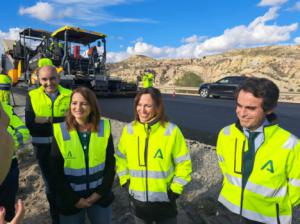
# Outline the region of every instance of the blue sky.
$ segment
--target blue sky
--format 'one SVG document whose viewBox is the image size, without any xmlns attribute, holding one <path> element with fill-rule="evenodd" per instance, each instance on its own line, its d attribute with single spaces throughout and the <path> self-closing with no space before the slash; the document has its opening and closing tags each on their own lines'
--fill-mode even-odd
<svg viewBox="0 0 300 224">
<path fill-rule="evenodd" d="M 271 45 L 300 44 L 299 22 L 300 18 L 300 1 L 294 0 L 189 0 L 182 1 L 176 0 L 55 0 L 41 1 L 29 0 L 23 1 L 16 0 L 2 2 L 2 11 L 0 15 L 0 38 L 17 38 L 17 34 L 22 28 L 29 27 L 53 31 L 64 25 L 71 25 L 108 34 L 107 41 L 110 61 L 119 61 L 135 54 L 141 54 L 156 58 L 192 58 L 219 53 L 232 49 Z"/>
</svg>

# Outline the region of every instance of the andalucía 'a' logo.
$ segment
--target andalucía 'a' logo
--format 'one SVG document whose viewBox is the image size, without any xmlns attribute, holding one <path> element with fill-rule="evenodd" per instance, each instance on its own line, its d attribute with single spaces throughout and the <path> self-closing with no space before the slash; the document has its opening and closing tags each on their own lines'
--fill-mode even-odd
<svg viewBox="0 0 300 224">
<path fill-rule="evenodd" d="M 71 151 L 68 151 L 67 155 L 67 159 L 74 159 L 73 155 L 72 155 Z"/>
<path fill-rule="evenodd" d="M 163 159 L 163 155 L 161 149 L 158 149 L 154 156 L 154 158 L 158 158 Z"/>
<path fill-rule="evenodd" d="M 274 169 L 273 162 L 274 161 L 270 160 L 268 161 L 262 166 L 261 170 L 267 169 L 266 170 L 272 173 L 274 173 Z"/>
</svg>

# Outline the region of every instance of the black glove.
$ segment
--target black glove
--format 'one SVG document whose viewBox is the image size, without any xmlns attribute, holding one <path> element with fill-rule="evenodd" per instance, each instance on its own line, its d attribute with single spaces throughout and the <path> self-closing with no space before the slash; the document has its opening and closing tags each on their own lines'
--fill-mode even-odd
<svg viewBox="0 0 300 224">
<path fill-rule="evenodd" d="M 168 193 L 168 197 L 170 201 L 174 201 L 181 195 L 176 193 L 175 193 L 171 190 L 169 189 L 167 193 Z"/>
</svg>

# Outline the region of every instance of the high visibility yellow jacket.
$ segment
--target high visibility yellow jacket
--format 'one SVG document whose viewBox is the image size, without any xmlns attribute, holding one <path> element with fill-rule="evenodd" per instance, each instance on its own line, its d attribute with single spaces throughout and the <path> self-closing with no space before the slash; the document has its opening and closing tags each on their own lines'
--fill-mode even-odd
<svg viewBox="0 0 300 224">
<path fill-rule="evenodd" d="M 50 98 L 45 92 L 42 86 L 40 88 L 34 89 L 29 92 L 29 95 L 33 111 L 34 111 L 35 119 L 41 119 L 46 120 L 50 123 L 56 123 L 55 119 L 60 119 L 64 117 L 69 108 L 70 98 L 72 91 L 68 89 L 58 86 L 58 90 L 59 94 L 53 103 Z M 43 135 L 39 136 L 35 134 L 32 138 L 32 143 L 37 144 L 47 144 L 52 142 L 51 138 L 46 137 Z"/>
<path fill-rule="evenodd" d="M 0 102 L 3 102 L 9 104 L 10 102 L 10 94 L 12 82 L 9 76 L 4 74 L 0 74 Z"/>
<path fill-rule="evenodd" d="M 171 202 L 167 191 L 171 191 L 177 194 L 181 194 L 184 187 L 191 180 L 191 176 L 192 169 L 190 155 L 184 138 L 180 130 L 175 124 L 167 122 L 164 127 L 158 122 L 152 125 L 144 124 L 134 121 L 124 127 L 117 150 L 115 154 L 118 175 L 120 180 L 120 184 L 123 185 L 130 182 L 129 189 L 129 193 L 134 200 L 146 204 L 150 202 Z M 151 207 L 143 206 L 145 211 L 151 213 Z M 156 212 L 152 210 L 154 218 Z M 137 214 L 135 214 L 139 217 L 144 218 Z"/>
<path fill-rule="evenodd" d="M 92 132 L 91 135 L 88 148 L 88 153 L 86 157 L 76 130 L 68 131 L 65 122 L 61 123 L 57 123 L 53 125 L 54 136 L 64 161 L 64 173 L 70 185 L 75 192 L 89 191 L 94 189 L 101 185 L 103 180 L 103 176 L 105 167 L 106 153 L 108 142 L 110 135 L 110 125 L 109 121 L 105 119 L 101 119 L 99 123 L 99 132 Z"/>
<path fill-rule="evenodd" d="M 244 188 L 242 186 L 242 179 L 243 155 L 248 149 L 248 141 L 241 128 L 238 128 L 238 124 L 233 124 L 224 128 L 220 131 L 217 143 L 217 153 L 219 164 L 224 176 L 223 186 L 218 200 L 231 211 L 248 219 L 260 222 L 273 224 L 278 223 L 291 223 L 292 217 L 292 207 L 300 203 L 300 174 L 299 170 L 300 164 L 300 142 L 294 135 L 283 129 L 277 124 L 273 124 L 264 127 L 264 141 L 256 152 L 253 170 Z"/>
<path fill-rule="evenodd" d="M 145 73 L 143 77 L 143 86 L 144 88 L 148 88 L 153 86 L 153 74 L 151 73 Z"/>
<path fill-rule="evenodd" d="M 8 131 L 13 138 L 16 148 L 17 150 L 20 146 L 21 147 L 29 140 L 30 136 L 29 131 L 22 120 L 14 113 L 12 106 L 8 105 L 9 104 L 2 103 L 0 102 L 1 105 L 7 115 L 8 115 L 9 119 L 9 123 L 7 131 Z M 13 157 L 14 159 L 15 157 L 15 153 Z"/>
</svg>

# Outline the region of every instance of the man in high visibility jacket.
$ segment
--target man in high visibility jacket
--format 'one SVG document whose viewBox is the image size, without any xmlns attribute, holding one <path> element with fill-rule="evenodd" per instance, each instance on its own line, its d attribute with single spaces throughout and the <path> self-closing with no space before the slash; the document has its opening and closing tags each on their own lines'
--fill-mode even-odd
<svg viewBox="0 0 300 224">
<path fill-rule="evenodd" d="M 9 76 L 4 74 L 0 74 L 0 101 L 5 103 L 10 104 L 10 97 L 12 81 L 10 77 Z"/>
<path fill-rule="evenodd" d="M 143 81 L 142 79 L 143 83 L 143 88 L 148 88 L 153 86 L 153 80 L 154 78 L 153 73 L 149 72 L 145 72 L 145 74 L 143 76 Z"/>
<path fill-rule="evenodd" d="M 64 121 L 65 114 L 69 107 L 71 91 L 60 86 L 58 81 L 60 81 L 55 66 L 47 65 L 39 69 L 39 73 L 38 76 L 41 87 L 31 90 L 28 95 L 26 101 L 25 116 L 26 124 L 29 129 L 32 136 L 32 142 L 36 155 L 44 180 L 46 187 L 46 192 L 50 207 L 50 211 L 53 223 L 58 223 L 58 211 L 55 205 L 54 195 L 49 187 L 49 158 L 53 133 L 51 124 Z"/>
<path fill-rule="evenodd" d="M 7 176 L 4 181 L 0 186 L 0 206 L 3 206 L 6 210 L 6 215 L 5 217 L 6 221 L 11 221 L 15 215 L 15 205 L 16 195 L 18 190 L 19 184 L 19 172 L 18 161 L 14 152 L 12 159 L 10 169 Z M 7 130 L 12 137 L 14 141 L 15 148 L 17 149 L 24 146 L 24 143 L 29 140 L 30 134 L 29 136 L 29 131 L 26 127 L 22 120 L 14 113 L 13 108 L 9 105 L 4 103 L 0 103 L 0 107 L 2 107 L 9 119 Z"/>
<path fill-rule="evenodd" d="M 279 88 L 271 81 L 264 78 L 248 78 L 237 90 L 237 100 L 236 112 L 238 119 L 237 123 L 229 125 L 221 130 L 218 137 L 217 146 L 217 155 L 220 167 L 224 176 L 222 188 L 218 200 L 222 204 L 223 208 L 219 215 L 209 219 L 209 223 L 218 223 L 222 224 L 233 223 L 251 223 L 284 224 L 291 223 L 293 207 L 300 203 L 300 144 L 299 139 L 289 132 L 278 125 L 274 112 L 279 96 Z"/>
</svg>

